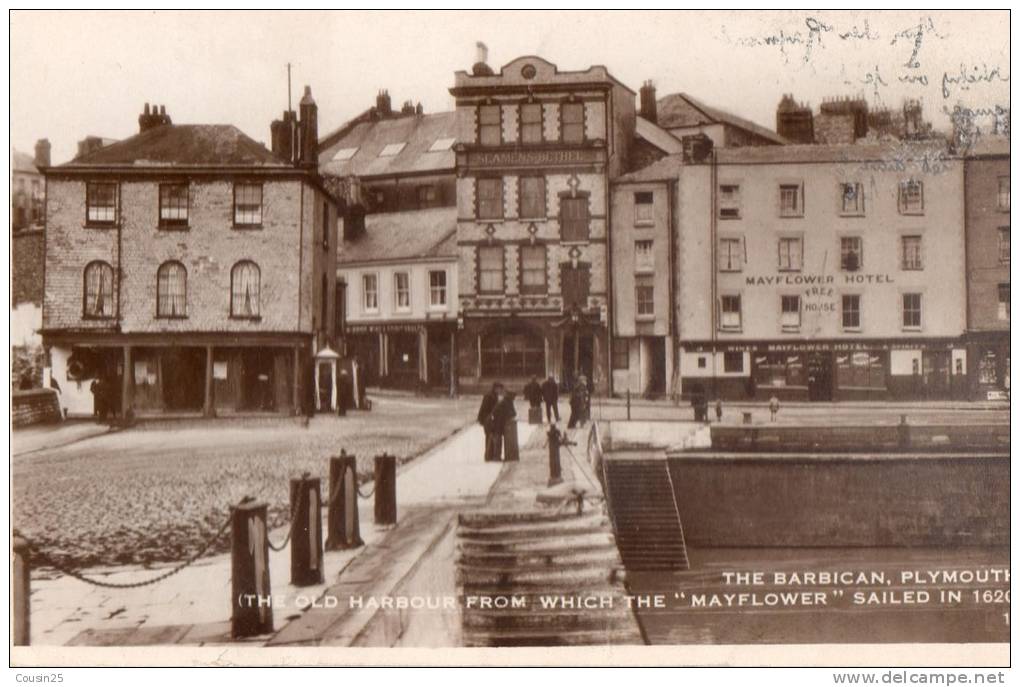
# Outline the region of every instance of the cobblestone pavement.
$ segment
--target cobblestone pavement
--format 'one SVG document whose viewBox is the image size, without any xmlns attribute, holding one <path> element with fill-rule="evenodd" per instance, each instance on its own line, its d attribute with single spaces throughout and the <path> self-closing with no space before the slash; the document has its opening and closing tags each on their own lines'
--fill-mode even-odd
<svg viewBox="0 0 1020 687">
<path fill-rule="evenodd" d="M 408 397 L 377 399 L 371 412 L 355 412 L 344 418 L 318 416 L 306 428 L 293 418 L 251 425 L 225 421 L 162 426 L 155 429 L 138 428 L 89 439 L 64 447 L 12 458 L 13 525 L 55 557 L 76 567 L 181 561 L 201 548 L 226 520 L 230 505 L 249 495 L 270 503 L 270 522 L 274 527 L 289 521 L 289 479 L 307 472 L 322 479 L 324 499 L 327 491 L 328 458 L 344 449 L 358 457 L 359 473 L 366 475 L 372 471 L 372 456 L 385 450 L 405 462 L 474 419 L 475 401 Z M 229 537 L 224 536 L 208 553 L 224 552 L 229 549 Z"/>
</svg>

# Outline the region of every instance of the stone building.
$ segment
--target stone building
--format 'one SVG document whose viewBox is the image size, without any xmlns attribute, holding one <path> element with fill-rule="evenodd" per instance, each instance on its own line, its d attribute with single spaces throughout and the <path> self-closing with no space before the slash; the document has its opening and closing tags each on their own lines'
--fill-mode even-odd
<svg viewBox="0 0 1020 687">
<path fill-rule="evenodd" d="M 11 148 L 11 217 L 12 231 L 16 233 L 27 229 L 41 227 L 44 221 L 45 203 L 45 186 L 42 170 L 50 165 L 51 145 L 47 139 L 40 139 L 35 146 L 34 157 Z"/>
<path fill-rule="evenodd" d="M 272 152 L 231 125 L 173 125 L 164 108 L 144 108 L 137 135 L 95 150 L 46 172 L 48 190 L 42 335 L 61 394 L 62 405 L 72 414 L 92 415 L 97 400 L 121 415 L 179 413 L 228 414 L 242 412 L 295 413 L 305 404 L 313 356 L 333 341 L 337 202 L 325 190 L 316 170 L 317 108 L 307 87 L 299 120 L 289 112 L 293 127 L 287 138 L 293 145 Z"/>
</svg>

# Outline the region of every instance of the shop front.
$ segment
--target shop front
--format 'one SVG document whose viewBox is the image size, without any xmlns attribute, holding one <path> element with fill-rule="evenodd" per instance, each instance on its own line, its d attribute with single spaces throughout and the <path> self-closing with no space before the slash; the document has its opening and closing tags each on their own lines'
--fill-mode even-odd
<svg viewBox="0 0 1020 687">
<path fill-rule="evenodd" d="M 970 366 L 969 370 L 971 381 L 970 397 L 975 400 L 1009 400 L 1010 388 L 1010 365 L 1011 357 L 1009 332 L 995 332 L 979 333 L 975 332 L 968 335 L 967 347 Z"/>
<path fill-rule="evenodd" d="M 451 387 L 455 342 L 455 323 L 444 320 L 440 322 L 348 324 L 345 331 L 346 355 L 356 360 L 364 372 L 366 385 L 397 389 L 449 391 Z"/>
</svg>

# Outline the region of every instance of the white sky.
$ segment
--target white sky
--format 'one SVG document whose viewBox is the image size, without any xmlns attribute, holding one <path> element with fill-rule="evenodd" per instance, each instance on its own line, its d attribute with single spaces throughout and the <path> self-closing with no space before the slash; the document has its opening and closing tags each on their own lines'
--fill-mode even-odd
<svg viewBox="0 0 1020 687">
<path fill-rule="evenodd" d="M 1009 106 L 1009 12 L 802 12 L 486 12 L 461 10 L 446 12 L 13 12 L 10 21 L 11 55 L 11 143 L 29 154 L 37 138 L 50 138 L 54 165 L 72 158 L 78 139 L 91 134 L 123 139 L 137 132 L 137 119 L 145 102 L 164 104 L 175 123 L 233 123 L 258 141 L 269 142 L 269 125 L 286 107 L 286 62 L 293 63 L 294 106 L 308 83 L 319 105 L 320 136 L 372 104 L 379 88 L 388 88 L 396 108 L 406 99 L 422 102 L 427 113 L 452 108 L 453 71 L 470 68 L 478 39 L 490 46 L 489 64 L 496 68 L 523 54 L 538 54 L 568 70 L 602 64 L 635 91 L 649 77 L 657 83 L 659 96 L 679 90 L 774 129 L 775 106 L 786 91 L 816 107 L 825 96 L 862 93 L 870 102 L 898 106 L 905 97 L 921 97 L 927 117 L 943 128 L 949 126 L 941 108 L 961 102 L 968 107 Z M 991 80 L 950 87 L 948 99 L 942 93 L 943 75 L 959 76 L 961 68 L 969 74 L 992 75 Z M 914 68 L 908 68 L 915 36 L 893 39 L 899 32 L 920 26 L 925 29 Z M 766 36 L 798 36 L 808 44 L 763 45 Z M 840 38 L 837 34 L 865 30 L 865 21 L 875 39 Z M 928 78 L 928 85 L 901 83 L 905 74 Z"/>
</svg>

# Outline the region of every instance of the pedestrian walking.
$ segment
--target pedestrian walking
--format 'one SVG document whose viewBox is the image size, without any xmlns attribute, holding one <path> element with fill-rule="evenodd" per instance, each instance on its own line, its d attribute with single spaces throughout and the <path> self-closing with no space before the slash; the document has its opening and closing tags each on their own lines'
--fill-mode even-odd
<svg viewBox="0 0 1020 687">
<path fill-rule="evenodd" d="M 769 401 L 769 407 L 771 419 L 772 422 L 775 422 L 779 409 L 779 400 L 774 394 Z"/>
<path fill-rule="evenodd" d="M 541 386 L 542 397 L 545 403 L 547 419 L 552 424 L 554 416 L 556 422 L 560 422 L 560 415 L 558 411 L 558 402 L 559 390 L 557 381 L 551 374 Z"/>
<path fill-rule="evenodd" d="M 721 422 L 723 411 L 721 401 L 720 399 L 717 399 L 715 406 L 715 413 L 717 420 L 717 422 Z"/>
<path fill-rule="evenodd" d="M 590 399 L 586 379 L 582 374 L 575 384 L 571 394 L 570 403 L 571 413 L 568 422 L 568 428 L 573 428 L 585 422 L 585 415 Z"/>
<path fill-rule="evenodd" d="M 515 461 L 519 459 L 516 426 L 511 424 L 516 422 L 517 413 L 514 405 L 515 395 L 511 392 L 505 392 L 497 403 L 492 413 L 492 421 L 504 448 L 502 459 L 508 461 Z M 495 459 L 499 459 L 500 455 L 497 450 Z"/>
<path fill-rule="evenodd" d="M 501 460 L 501 447 L 502 439 L 501 428 L 497 426 L 494 416 L 494 412 L 504 395 L 504 386 L 499 382 L 493 384 L 492 388 L 482 399 L 477 416 L 477 420 L 482 426 L 485 433 L 485 455 L 483 459 L 487 462 Z"/>
</svg>

